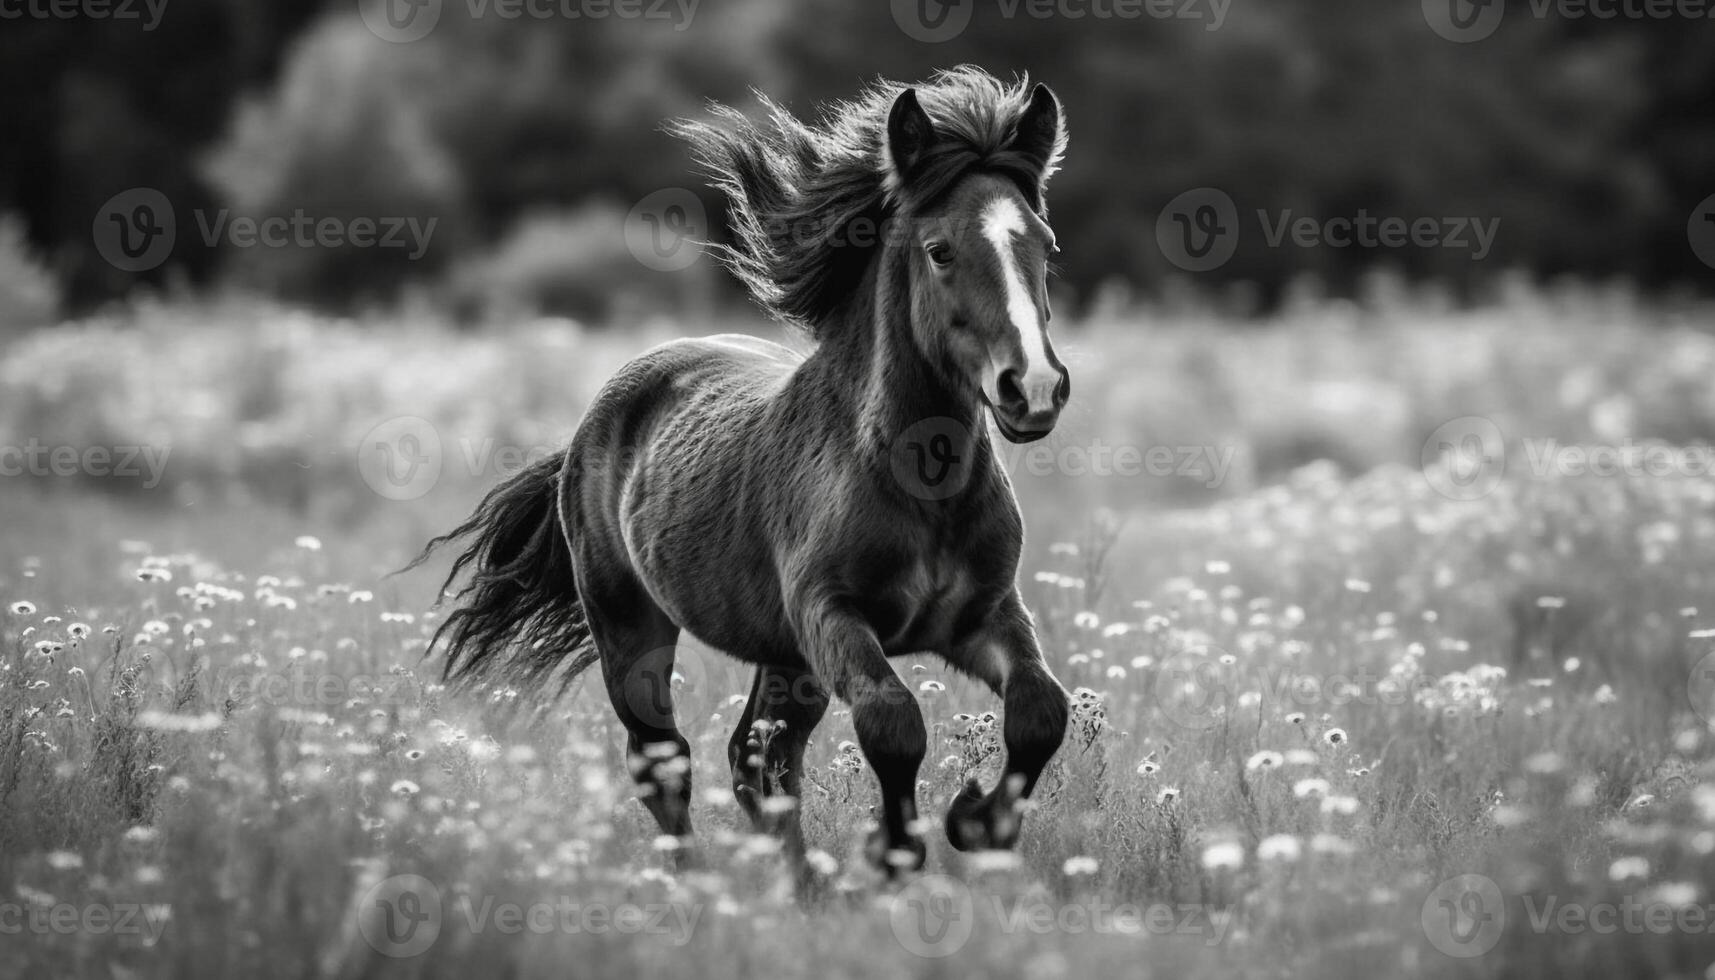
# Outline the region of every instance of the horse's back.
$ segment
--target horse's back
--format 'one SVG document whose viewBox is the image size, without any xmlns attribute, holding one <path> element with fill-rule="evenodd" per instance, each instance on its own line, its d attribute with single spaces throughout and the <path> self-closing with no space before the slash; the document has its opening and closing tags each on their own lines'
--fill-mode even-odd
<svg viewBox="0 0 1715 980">
<path fill-rule="evenodd" d="M 801 355 L 782 345 L 738 334 L 670 341 L 645 352 L 619 370 L 593 402 L 570 447 L 573 477 L 566 486 L 568 514 L 576 508 L 576 534 L 586 538 L 585 559 L 622 564 L 674 620 L 712 644 L 763 658 L 778 639 L 767 629 L 739 638 L 712 627 L 710 610 L 696 608 L 707 589 L 691 588 L 716 568 L 752 584 L 773 580 L 769 546 L 756 533 L 755 501 L 746 494 L 747 471 L 754 468 L 754 455 L 775 423 L 769 407 L 803 359 Z M 742 617 L 760 626 L 779 615 L 771 600 Z"/>
</svg>

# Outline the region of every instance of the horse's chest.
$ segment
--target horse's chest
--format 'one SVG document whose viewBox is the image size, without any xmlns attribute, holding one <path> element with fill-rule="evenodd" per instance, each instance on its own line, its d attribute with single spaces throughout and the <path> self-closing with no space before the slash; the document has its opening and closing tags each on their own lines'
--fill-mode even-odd
<svg viewBox="0 0 1715 980">
<path fill-rule="evenodd" d="M 883 576 L 870 600 L 870 621 L 887 654 L 896 655 L 926 651 L 945 651 L 951 645 L 958 622 L 976 593 L 975 581 L 967 564 L 949 555 L 914 562 Z"/>
</svg>

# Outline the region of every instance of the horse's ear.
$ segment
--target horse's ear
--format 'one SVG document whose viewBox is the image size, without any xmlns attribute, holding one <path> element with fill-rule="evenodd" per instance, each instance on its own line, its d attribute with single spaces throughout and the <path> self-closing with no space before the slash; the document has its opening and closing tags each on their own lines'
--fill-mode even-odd
<svg viewBox="0 0 1715 980">
<path fill-rule="evenodd" d="M 921 106 L 914 89 L 906 89 L 896 99 L 891 109 L 887 125 L 883 164 L 886 190 L 895 195 L 903 188 L 906 175 L 922 160 L 934 143 L 935 135 L 932 122 Z"/>
<path fill-rule="evenodd" d="M 1048 86 L 1039 83 L 1033 89 L 1030 100 L 1017 125 L 1017 132 L 1011 147 L 1031 161 L 1042 185 L 1057 171 L 1066 146 L 1067 136 L 1059 100 Z"/>
</svg>

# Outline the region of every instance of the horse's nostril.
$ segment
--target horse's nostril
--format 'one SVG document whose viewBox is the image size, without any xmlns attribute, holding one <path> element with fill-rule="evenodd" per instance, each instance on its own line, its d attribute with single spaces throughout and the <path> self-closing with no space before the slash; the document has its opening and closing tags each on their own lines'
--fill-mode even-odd
<svg viewBox="0 0 1715 980">
<path fill-rule="evenodd" d="M 1000 403 L 999 407 L 1011 410 L 1022 410 L 1027 407 L 1028 400 L 1022 387 L 1019 372 L 1015 369 L 1007 369 L 1001 373 L 997 381 L 997 386 Z"/>
<path fill-rule="evenodd" d="M 1069 372 L 1062 371 L 1059 382 L 1056 387 L 1054 396 L 1057 403 L 1062 404 L 1069 400 L 1070 392 L 1071 389 Z"/>
</svg>

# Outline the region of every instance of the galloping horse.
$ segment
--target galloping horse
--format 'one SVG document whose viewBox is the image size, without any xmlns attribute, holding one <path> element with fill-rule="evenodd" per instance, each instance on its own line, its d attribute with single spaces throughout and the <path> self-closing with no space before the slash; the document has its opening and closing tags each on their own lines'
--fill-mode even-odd
<svg viewBox="0 0 1715 980">
<path fill-rule="evenodd" d="M 762 123 L 717 105 L 715 122 L 675 124 L 728 199 L 736 244 L 716 251 L 769 312 L 807 331 L 815 345 L 807 357 L 757 338 L 722 336 L 666 343 L 629 362 L 600 391 L 568 446 L 494 488 L 465 524 L 428 545 L 465 542 L 446 583 L 474 573 L 436 634 L 449 677 L 492 676 L 541 684 L 600 663 L 608 695 L 629 736 L 630 770 L 663 833 L 690 839 L 689 747 L 662 689 L 681 630 L 757 669 L 749 702 L 729 745 L 736 795 L 759 829 L 782 834 L 789 853 L 804 854 L 795 806 L 805 746 L 833 696 L 849 704 L 858 744 L 881 784 L 881 822 L 866 844 L 870 859 L 891 871 L 924 863 L 915 791 L 927 735 L 920 708 L 888 658 L 931 651 L 1004 698 L 1005 771 L 988 794 L 970 780 L 950 806 L 945 831 L 957 849 L 1012 847 L 1019 835 L 1021 805 L 1064 738 L 1069 697 L 1046 665 L 1015 580 L 1022 546 L 1022 516 L 987 427 L 1020 444 L 1049 434 L 1071 390 L 1048 337 L 1046 278 L 1054 244 L 1043 195 L 1067 142 L 1059 102 L 1045 85 L 1008 84 L 966 67 L 911 88 L 884 83 L 808 126 L 767 100 Z"/>
</svg>

